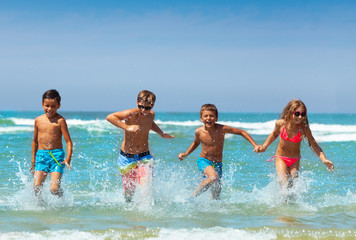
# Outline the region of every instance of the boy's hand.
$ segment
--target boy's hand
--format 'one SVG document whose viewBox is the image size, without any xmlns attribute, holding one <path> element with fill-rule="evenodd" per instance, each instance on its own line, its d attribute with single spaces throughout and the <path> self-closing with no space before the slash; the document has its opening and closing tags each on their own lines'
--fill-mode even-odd
<svg viewBox="0 0 356 240">
<path fill-rule="evenodd" d="M 35 166 L 33 163 L 31 167 L 29 170 L 32 174 L 33 176 L 35 171 Z"/>
<path fill-rule="evenodd" d="M 330 173 L 332 169 L 332 172 L 334 170 L 334 166 L 332 162 L 331 161 L 326 159 L 326 160 L 323 161 L 323 162 L 327 167 L 329 171 Z"/>
<path fill-rule="evenodd" d="M 66 161 L 61 162 L 61 164 L 65 164 L 70 170 L 72 169 L 68 160 L 64 160 Z"/>
<path fill-rule="evenodd" d="M 186 155 L 188 154 L 183 153 L 180 153 L 178 157 L 181 161 L 188 156 Z"/>
<path fill-rule="evenodd" d="M 171 139 L 175 138 L 174 137 L 174 136 L 167 133 L 163 132 L 161 135 L 162 138 Z"/>
</svg>

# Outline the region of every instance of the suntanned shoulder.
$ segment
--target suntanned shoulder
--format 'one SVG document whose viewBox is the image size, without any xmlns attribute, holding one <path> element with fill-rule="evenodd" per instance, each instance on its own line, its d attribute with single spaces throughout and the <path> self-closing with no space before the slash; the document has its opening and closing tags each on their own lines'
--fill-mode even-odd
<svg viewBox="0 0 356 240">
<path fill-rule="evenodd" d="M 203 126 L 196 128 L 195 133 L 195 134 L 199 134 L 202 130 L 203 132 Z"/>
<path fill-rule="evenodd" d="M 66 122 L 65 118 L 61 115 L 59 113 L 58 116 L 58 123 L 61 123 Z"/>
<path fill-rule="evenodd" d="M 277 120 L 275 125 L 277 126 L 275 127 L 283 127 L 281 126 L 285 125 L 285 120 L 283 119 L 278 119 L 280 120 Z"/>
</svg>

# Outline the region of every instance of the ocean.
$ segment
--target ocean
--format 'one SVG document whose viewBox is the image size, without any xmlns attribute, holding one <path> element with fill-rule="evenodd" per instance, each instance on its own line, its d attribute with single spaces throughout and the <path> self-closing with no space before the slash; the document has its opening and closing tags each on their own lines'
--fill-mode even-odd
<svg viewBox="0 0 356 240">
<path fill-rule="evenodd" d="M 314 136 L 329 160 L 334 162 L 336 170 L 330 174 L 306 142 L 302 142 L 300 175 L 287 198 L 281 197 L 279 184 L 276 178 L 274 163 L 265 161 L 274 154 L 277 146 L 277 140 L 263 153 L 254 153 L 251 145 L 240 136 L 227 135 L 224 148 L 223 187 L 220 201 L 210 200 L 209 190 L 193 200 L 187 200 L 202 179 L 195 162 L 200 152 L 201 146 L 182 162 L 178 160 L 178 154 L 187 150 L 194 138 L 194 130 L 201 125 L 198 113 L 156 113 L 156 123 L 165 131 L 175 136 L 175 140 L 163 139 L 153 132 L 150 135 L 150 149 L 155 158 L 153 185 L 150 194 L 145 194 L 145 189 L 138 189 L 132 203 L 126 203 L 122 194 L 123 188 L 116 161 L 120 144 L 123 139 L 123 131 L 114 127 L 105 120 L 107 112 L 58 112 L 66 118 L 73 144 L 72 170 L 65 169 L 62 185 L 65 194 L 60 199 L 49 193 L 49 177 L 45 183 L 41 202 L 34 197 L 32 191 L 33 177 L 29 171 L 31 164 L 31 149 L 34 119 L 43 112 L 12 112 L 0 111 L 0 239 L 178 239 L 318 239 L 356 239 L 356 129 L 356 114 L 309 114 L 310 127 Z M 278 113 L 219 113 L 219 123 L 242 129 L 248 132 L 258 144 L 262 144 L 273 129 Z"/>
</svg>

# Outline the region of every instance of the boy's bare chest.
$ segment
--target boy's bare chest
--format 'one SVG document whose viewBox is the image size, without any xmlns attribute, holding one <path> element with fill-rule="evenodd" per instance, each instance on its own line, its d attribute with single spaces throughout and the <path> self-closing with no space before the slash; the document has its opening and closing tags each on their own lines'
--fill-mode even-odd
<svg viewBox="0 0 356 240">
<path fill-rule="evenodd" d="M 40 134 L 45 134 L 56 135 L 61 133 L 61 128 L 59 124 L 58 123 L 44 122 L 46 121 L 42 122 L 38 126 L 39 135 Z"/>
<path fill-rule="evenodd" d="M 200 135 L 200 139 L 203 144 L 208 145 L 222 144 L 224 141 L 224 134 L 222 134 L 219 132 L 211 132 L 213 133 L 206 132 L 202 132 Z"/>
<path fill-rule="evenodd" d="M 151 118 L 142 119 L 138 118 L 130 118 L 126 120 L 126 124 L 129 125 L 136 125 L 140 126 L 141 129 L 151 129 L 153 121 L 153 119 Z"/>
</svg>

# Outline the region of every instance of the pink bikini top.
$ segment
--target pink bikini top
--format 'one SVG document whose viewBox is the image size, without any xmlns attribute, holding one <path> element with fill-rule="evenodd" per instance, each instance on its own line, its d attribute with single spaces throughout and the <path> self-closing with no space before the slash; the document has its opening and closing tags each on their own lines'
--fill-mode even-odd
<svg viewBox="0 0 356 240">
<path fill-rule="evenodd" d="M 300 130 L 301 128 L 299 124 L 299 131 L 297 135 L 292 138 L 289 139 L 286 129 L 285 125 L 284 125 L 280 134 L 280 137 L 285 140 L 288 141 L 297 143 L 301 142 L 302 138 L 301 137 L 301 132 Z"/>
</svg>

